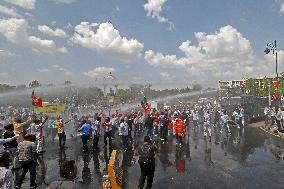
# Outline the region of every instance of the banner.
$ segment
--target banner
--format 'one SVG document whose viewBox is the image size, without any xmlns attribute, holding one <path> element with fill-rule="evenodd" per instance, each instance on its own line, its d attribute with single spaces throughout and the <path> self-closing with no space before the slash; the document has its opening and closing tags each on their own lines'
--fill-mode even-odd
<svg viewBox="0 0 284 189">
<path fill-rule="evenodd" d="M 65 104 L 63 103 L 54 103 L 44 102 L 42 107 L 36 107 L 36 112 L 39 113 L 43 113 L 53 116 L 58 116 L 62 114 L 65 110 Z"/>
</svg>

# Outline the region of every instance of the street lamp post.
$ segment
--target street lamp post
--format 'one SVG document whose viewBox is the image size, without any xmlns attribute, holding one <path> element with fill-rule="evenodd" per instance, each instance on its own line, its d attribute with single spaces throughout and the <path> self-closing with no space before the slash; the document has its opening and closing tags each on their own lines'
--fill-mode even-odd
<svg viewBox="0 0 284 189">
<path fill-rule="evenodd" d="M 276 79 L 278 80 L 279 75 L 278 74 L 278 64 L 277 60 L 278 62 L 277 57 L 277 43 L 275 39 L 274 43 L 268 43 L 266 48 L 264 52 L 267 54 L 271 53 L 272 51 L 272 54 L 275 54 L 275 58 L 276 68 L 275 66 L 276 70 Z"/>
<path fill-rule="evenodd" d="M 267 46 L 264 52 L 267 54 L 272 53 L 274 55 L 275 53 L 275 65 L 276 77 L 277 83 L 279 79 L 278 68 L 278 61 L 277 46 L 277 42 L 275 39 L 274 43 L 267 43 Z M 270 92 L 270 83 L 269 85 L 269 106 L 271 103 L 270 97 L 271 99 Z M 278 94 L 278 89 L 276 89 L 276 94 Z"/>
</svg>

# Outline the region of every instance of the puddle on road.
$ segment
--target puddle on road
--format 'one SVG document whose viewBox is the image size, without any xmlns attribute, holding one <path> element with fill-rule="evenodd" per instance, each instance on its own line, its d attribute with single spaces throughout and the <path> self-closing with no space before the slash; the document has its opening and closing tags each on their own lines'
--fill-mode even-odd
<svg viewBox="0 0 284 189">
<path fill-rule="evenodd" d="M 169 137 L 168 143 L 163 143 L 156 139 L 155 142 L 159 149 L 156 155 L 156 169 L 153 188 L 172 188 L 173 186 L 185 188 L 190 185 L 193 188 L 225 188 L 229 187 L 238 188 L 254 188 L 258 183 L 262 186 L 273 186 L 278 187 L 280 183 L 284 184 L 283 176 L 284 164 L 283 156 L 284 150 L 284 142 L 263 133 L 259 129 L 248 127 L 244 129 L 233 129 L 232 135 L 221 134 L 217 131 L 213 132 L 212 142 L 203 138 L 201 131 L 197 132 L 191 131 L 190 136 L 185 138 L 182 146 L 176 146 L 173 138 Z M 48 183 L 59 178 L 59 163 L 64 160 L 75 160 L 78 167 L 78 177 L 77 181 L 81 188 L 93 188 L 102 184 L 102 176 L 106 173 L 106 169 L 110 152 L 107 148 L 102 148 L 100 152 L 94 153 L 91 151 L 88 153 L 83 153 L 81 148 L 82 144 L 80 138 L 75 141 L 67 141 L 68 149 L 59 151 L 56 143 L 47 143 L 47 151 L 44 156 L 45 162 L 47 168 L 46 172 L 45 181 Z M 138 163 L 138 157 L 136 151 L 142 142 L 142 137 L 134 140 L 136 140 L 133 144 L 135 150 L 130 152 L 120 154 L 123 171 L 123 188 L 129 189 L 136 188 L 140 174 L 140 169 Z M 266 179 L 268 172 L 270 175 L 271 179 Z M 99 143 L 102 147 L 102 136 Z M 117 141 L 114 145 L 118 145 Z M 254 174 L 257 174 L 257 179 Z"/>
</svg>

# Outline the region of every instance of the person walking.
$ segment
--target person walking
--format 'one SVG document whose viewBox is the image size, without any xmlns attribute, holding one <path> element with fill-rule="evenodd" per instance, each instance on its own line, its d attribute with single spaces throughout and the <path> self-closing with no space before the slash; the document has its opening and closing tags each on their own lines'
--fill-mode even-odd
<svg viewBox="0 0 284 189">
<path fill-rule="evenodd" d="M 103 124 L 104 134 L 104 147 L 107 147 L 107 138 L 109 141 L 109 147 L 111 147 L 112 137 L 112 124 L 109 117 L 106 117 L 106 118 Z"/>
<path fill-rule="evenodd" d="M 57 128 L 57 131 L 59 139 L 59 146 L 60 148 L 64 148 L 65 147 L 66 137 L 64 126 L 64 123 L 60 116 L 59 115 L 54 123 L 55 128 Z"/>
<path fill-rule="evenodd" d="M 93 139 L 93 148 L 94 150 L 98 150 L 98 145 L 101 129 L 101 117 L 96 117 L 96 119 L 92 125 Z"/>
<path fill-rule="evenodd" d="M 224 127 L 227 127 L 227 130 L 228 134 L 231 134 L 230 129 L 228 122 L 228 116 L 226 111 L 224 111 L 222 116 L 221 117 L 222 123 L 222 127 L 220 133 L 223 133 Z"/>
<path fill-rule="evenodd" d="M 211 128 L 210 117 L 210 113 L 208 109 L 204 114 L 204 138 L 205 140 L 208 134 L 209 138 L 209 142 L 211 142 Z"/>
<path fill-rule="evenodd" d="M 282 116 L 282 112 L 280 108 L 278 108 L 278 110 L 276 112 L 276 120 L 278 131 L 281 132 L 282 130 L 281 120 Z"/>
<path fill-rule="evenodd" d="M 127 122 L 123 119 L 121 119 L 119 129 L 119 136 L 120 136 L 122 140 L 122 144 L 124 152 L 125 152 L 129 149 L 128 146 L 128 126 Z"/>
<path fill-rule="evenodd" d="M 37 188 L 36 179 L 36 160 L 37 156 L 35 144 L 33 141 L 32 143 L 33 137 L 31 134 L 26 134 L 24 137 L 24 141 L 19 143 L 18 148 L 18 155 L 19 161 L 21 165 L 23 170 L 22 173 L 18 179 L 16 180 L 15 189 L 20 189 L 26 174 L 29 170 L 30 174 L 30 189 L 35 189 Z"/>
<path fill-rule="evenodd" d="M 143 189 L 145 182 L 146 177 L 147 179 L 147 184 L 146 189 L 151 189 L 152 187 L 153 180 L 155 171 L 155 152 L 157 151 L 157 147 L 154 145 L 153 145 L 149 136 L 145 136 L 144 138 L 144 142 L 138 152 L 140 154 L 138 162 L 140 166 L 141 174 L 139 180 L 138 189 Z"/>
<path fill-rule="evenodd" d="M 24 139 L 23 140 L 24 136 L 23 138 L 24 134 L 24 127 L 27 125 L 31 124 L 34 121 L 31 118 L 29 119 L 25 122 L 23 122 L 21 118 L 12 118 L 12 123 L 14 127 L 14 133 L 15 135 L 19 135 L 18 140 L 17 138 L 18 142 L 18 143 L 23 141 Z"/>
<path fill-rule="evenodd" d="M 3 189 L 14 189 L 13 177 L 13 173 L 12 172 L 9 168 L 9 157 L 5 156 L 1 156 L 0 159 L 0 188 Z"/>
<path fill-rule="evenodd" d="M 173 132 L 176 137 L 176 144 L 182 145 L 182 139 L 184 138 L 185 134 L 185 126 L 184 122 L 181 118 L 177 118 L 174 124 Z"/>
<path fill-rule="evenodd" d="M 145 122 L 145 135 L 143 136 L 148 136 L 152 138 L 153 136 L 153 130 L 154 116 L 150 114 L 148 115 L 147 116 Z"/>
<path fill-rule="evenodd" d="M 83 145 L 83 151 L 86 152 L 88 151 L 88 147 L 87 143 L 89 139 L 92 132 L 92 129 L 90 123 L 85 120 L 82 121 L 82 126 L 77 130 L 81 133 L 81 137 Z"/>
</svg>

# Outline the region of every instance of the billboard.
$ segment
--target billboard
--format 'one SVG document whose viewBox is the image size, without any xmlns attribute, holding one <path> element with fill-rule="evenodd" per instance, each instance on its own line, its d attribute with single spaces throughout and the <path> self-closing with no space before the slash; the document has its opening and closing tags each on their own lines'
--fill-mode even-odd
<svg viewBox="0 0 284 189">
<path fill-rule="evenodd" d="M 53 116 L 58 116 L 62 114 L 65 110 L 65 104 L 63 103 L 54 103 L 44 102 L 43 105 L 43 107 L 37 107 L 36 110 L 37 113 L 42 113 Z"/>
</svg>

